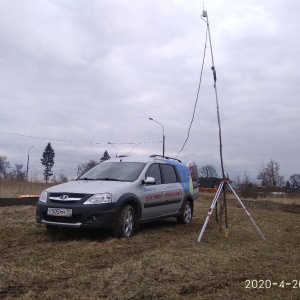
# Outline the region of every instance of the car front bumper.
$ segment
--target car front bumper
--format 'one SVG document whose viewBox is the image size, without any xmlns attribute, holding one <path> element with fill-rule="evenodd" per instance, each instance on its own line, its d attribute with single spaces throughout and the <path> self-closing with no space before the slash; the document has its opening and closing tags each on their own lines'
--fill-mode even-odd
<svg viewBox="0 0 300 300">
<path fill-rule="evenodd" d="M 38 202 L 36 210 L 36 221 L 43 224 L 63 227 L 80 228 L 78 227 L 87 228 L 111 228 L 114 226 L 117 216 L 117 212 L 115 208 L 115 204 L 111 203 L 107 204 L 91 205 L 88 204 L 84 205 L 83 204 L 79 205 L 65 205 L 48 203 Z M 71 209 L 73 213 L 69 216 L 53 215 L 48 215 L 48 208 Z"/>
</svg>

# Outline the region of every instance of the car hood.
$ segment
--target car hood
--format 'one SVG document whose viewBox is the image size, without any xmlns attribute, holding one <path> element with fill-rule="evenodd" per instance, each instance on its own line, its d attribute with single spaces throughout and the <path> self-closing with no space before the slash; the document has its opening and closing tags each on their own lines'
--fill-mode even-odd
<svg viewBox="0 0 300 300">
<path fill-rule="evenodd" d="M 93 181 L 83 180 L 80 180 L 76 181 L 72 181 L 54 186 L 47 189 L 46 190 L 47 192 L 54 193 L 58 192 L 58 193 L 62 192 L 67 193 L 81 193 L 92 194 L 101 193 L 112 192 L 117 189 L 132 184 L 132 182 L 128 182 L 108 181 L 99 181 L 101 180 Z"/>
</svg>

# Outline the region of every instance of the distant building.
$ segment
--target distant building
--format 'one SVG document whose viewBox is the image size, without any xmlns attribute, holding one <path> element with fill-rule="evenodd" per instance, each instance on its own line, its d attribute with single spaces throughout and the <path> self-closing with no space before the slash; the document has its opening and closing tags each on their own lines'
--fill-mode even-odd
<svg viewBox="0 0 300 300">
<path fill-rule="evenodd" d="M 199 177 L 199 188 L 200 192 L 215 193 L 217 190 L 219 186 L 222 179 L 215 177 Z"/>
<path fill-rule="evenodd" d="M 207 188 L 213 188 L 217 187 L 218 188 L 222 179 L 215 177 L 199 177 L 199 181 L 200 187 Z"/>
</svg>

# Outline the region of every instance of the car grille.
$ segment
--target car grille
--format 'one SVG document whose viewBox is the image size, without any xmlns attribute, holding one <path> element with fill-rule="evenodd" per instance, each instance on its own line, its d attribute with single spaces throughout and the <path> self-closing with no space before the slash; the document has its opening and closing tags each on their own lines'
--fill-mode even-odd
<svg viewBox="0 0 300 300">
<path fill-rule="evenodd" d="M 89 194 L 75 193 L 50 193 L 49 196 L 49 200 L 53 203 L 75 203 L 83 199 L 83 198 L 87 198 L 91 196 Z"/>
</svg>

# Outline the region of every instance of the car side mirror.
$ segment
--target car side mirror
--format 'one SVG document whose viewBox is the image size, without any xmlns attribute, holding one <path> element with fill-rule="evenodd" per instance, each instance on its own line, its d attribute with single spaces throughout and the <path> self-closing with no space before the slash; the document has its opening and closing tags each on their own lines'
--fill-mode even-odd
<svg viewBox="0 0 300 300">
<path fill-rule="evenodd" d="M 157 183 L 156 182 L 155 178 L 151 177 L 147 177 L 144 181 L 143 179 L 143 184 L 149 185 L 153 185 Z"/>
</svg>

